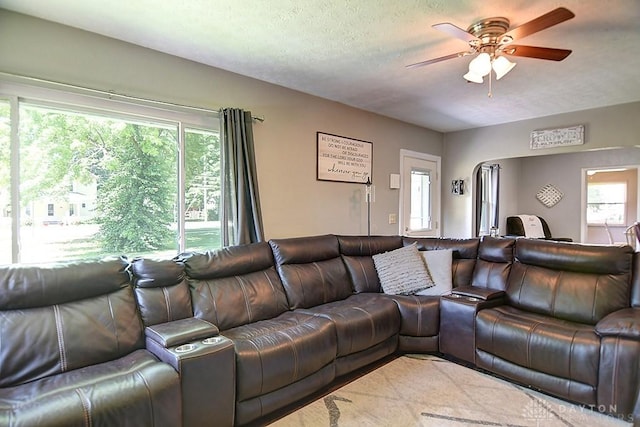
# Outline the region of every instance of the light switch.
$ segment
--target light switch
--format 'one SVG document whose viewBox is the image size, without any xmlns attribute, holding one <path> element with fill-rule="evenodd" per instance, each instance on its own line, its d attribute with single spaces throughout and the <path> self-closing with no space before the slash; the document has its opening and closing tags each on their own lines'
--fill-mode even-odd
<svg viewBox="0 0 640 427">
<path fill-rule="evenodd" d="M 397 222 L 397 215 L 395 213 L 391 213 L 390 215 L 389 213 L 389 224 L 396 224 Z"/>
</svg>

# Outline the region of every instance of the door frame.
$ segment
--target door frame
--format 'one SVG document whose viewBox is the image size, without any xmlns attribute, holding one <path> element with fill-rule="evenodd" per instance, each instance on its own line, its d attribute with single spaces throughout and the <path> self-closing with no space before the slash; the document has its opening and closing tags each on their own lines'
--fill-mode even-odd
<svg viewBox="0 0 640 427">
<path fill-rule="evenodd" d="M 432 211 L 432 220 L 435 226 L 431 232 L 419 235 L 412 233 L 411 237 L 441 237 L 441 212 L 442 208 L 441 191 L 441 157 L 435 155 L 404 149 L 400 149 L 400 178 L 399 205 L 399 235 L 405 236 L 405 220 L 404 209 L 405 204 L 404 197 L 405 179 L 404 174 L 405 158 L 413 158 L 433 162 L 436 164 L 436 174 L 432 188 L 432 207 L 436 207 Z"/>
</svg>

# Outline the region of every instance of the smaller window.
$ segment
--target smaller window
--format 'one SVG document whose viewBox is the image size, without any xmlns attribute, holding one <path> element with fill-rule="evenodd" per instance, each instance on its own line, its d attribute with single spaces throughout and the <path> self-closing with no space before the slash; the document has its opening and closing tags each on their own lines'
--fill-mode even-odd
<svg viewBox="0 0 640 427">
<path fill-rule="evenodd" d="M 54 204 L 49 203 L 48 205 L 47 203 L 47 216 L 54 216 Z"/>
<path fill-rule="evenodd" d="M 431 230 L 431 211 L 430 202 L 431 198 L 430 194 L 431 188 L 431 175 L 429 170 L 411 169 L 411 180 L 410 184 L 411 190 L 411 200 L 410 229 L 413 231 Z"/>
<path fill-rule="evenodd" d="M 626 198 L 627 184 L 623 182 L 603 182 L 601 183 L 588 183 L 588 190 L 587 213 L 587 223 L 599 225 L 605 224 L 612 225 L 622 225 L 626 224 Z"/>
</svg>

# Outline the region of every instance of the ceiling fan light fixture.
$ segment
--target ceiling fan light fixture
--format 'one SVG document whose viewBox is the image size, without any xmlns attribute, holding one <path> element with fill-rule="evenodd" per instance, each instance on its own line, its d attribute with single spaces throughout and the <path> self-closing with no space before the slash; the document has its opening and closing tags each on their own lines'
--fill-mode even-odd
<svg viewBox="0 0 640 427">
<path fill-rule="evenodd" d="M 498 56 L 492 63 L 492 67 L 496 75 L 496 79 L 498 80 L 500 79 L 516 66 L 516 63 L 509 61 L 506 57 L 502 56 Z"/>
<path fill-rule="evenodd" d="M 409 68 L 427 65 L 464 56 L 478 54 L 468 63 L 468 72 L 462 76 L 466 81 L 482 84 L 485 76 L 489 75 L 489 97 L 491 97 L 492 69 L 496 75 L 496 80 L 500 79 L 511 71 L 516 64 L 501 55 L 509 55 L 557 61 L 562 61 L 570 54 L 572 50 L 512 44 L 526 37 L 576 17 L 573 13 L 564 7 L 559 7 L 551 11 L 512 29 L 509 19 L 504 17 L 495 17 L 483 19 L 474 23 L 465 30 L 451 23 L 447 22 L 431 25 L 436 29 L 468 43 L 470 50 L 455 53 L 408 65 Z"/>
<path fill-rule="evenodd" d="M 469 73 L 471 73 L 483 77 L 487 75 L 491 72 L 491 58 L 489 54 L 485 52 L 481 53 L 469 63 Z"/>
<path fill-rule="evenodd" d="M 462 77 L 469 82 L 471 82 L 481 84 L 483 83 L 483 76 L 480 75 L 472 72 L 473 71 L 470 71 Z"/>
</svg>

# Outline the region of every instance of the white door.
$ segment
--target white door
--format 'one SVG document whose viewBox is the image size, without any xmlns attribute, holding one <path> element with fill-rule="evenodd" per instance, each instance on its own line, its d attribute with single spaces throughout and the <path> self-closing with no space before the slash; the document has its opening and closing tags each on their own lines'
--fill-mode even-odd
<svg viewBox="0 0 640 427">
<path fill-rule="evenodd" d="M 440 157 L 406 150 L 401 150 L 400 160 L 401 178 L 400 223 L 400 233 L 405 236 L 418 237 L 440 237 Z"/>
</svg>

